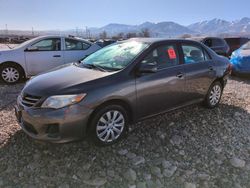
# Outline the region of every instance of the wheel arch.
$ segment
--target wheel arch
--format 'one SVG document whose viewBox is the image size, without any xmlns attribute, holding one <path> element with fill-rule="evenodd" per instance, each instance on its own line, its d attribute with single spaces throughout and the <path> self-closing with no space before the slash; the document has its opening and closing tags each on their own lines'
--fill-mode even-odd
<svg viewBox="0 0 250 188">
<path fill-rule="evenodd" d="M 2 62 L 0 65 L 0 69 L 5 65 L 13 65 L 19 68 L 22 72 L 23 77 L 26 78 L 26 73 L 24 67 L 18 63 L 13 61 L 4 61 L 6 62 Z"/>
<path fill-rule="evenodd" d="M 224 77 L 217 77 L 211 84 L 211 85 L 216 82 L 220 82 L 222 86 L 222 88 L 223 90 L 226 84 L 225 79 L 224 81 Z"/>
<path fill-rule="evenodd" d="M 120 99 L 112 99 L 108 100 L 104 102 L 97 106 L 94 110 L 90 115 L 88 119 L 88 121 L 87 126 L 88 124 L 86 131 L 87 132 L 88 132 L 90 128 L 89 124 L 90 125 L 93 118 L 97 111 L 101 110 L 100 109 L 105 107 L 109 105 L 118 105 L 123 107 L 126 111 L 128 113 L 129 123 L 133 123 L 135 119 L 134 114 L 134 112 L 131 105 L 126 100 Z"/>
</svg>

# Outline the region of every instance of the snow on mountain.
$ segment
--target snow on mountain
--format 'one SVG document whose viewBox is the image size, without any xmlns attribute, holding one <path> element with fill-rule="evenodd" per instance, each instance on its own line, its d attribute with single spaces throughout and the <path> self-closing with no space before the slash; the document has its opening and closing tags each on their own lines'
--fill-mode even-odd
<svg viewBox="0 0 250 188">
<path fill-rule="evenodd" d="M 229 33 L 237 33 L 250 32 L 250 18 L 245 17 L 240 20 L 233 21 L 231 22 L 220 19 L 212 19 L 214 20 L 200 22 L 189 25 L 188 28 L 197 32 L 204 34 L 210 34 Z"/>
</svg>

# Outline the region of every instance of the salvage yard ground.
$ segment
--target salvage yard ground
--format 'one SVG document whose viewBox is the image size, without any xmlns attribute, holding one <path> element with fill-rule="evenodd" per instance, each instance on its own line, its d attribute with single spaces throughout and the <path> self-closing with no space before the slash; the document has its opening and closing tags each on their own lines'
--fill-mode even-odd
<svg viewBox="0 0 250 188">
<path fill-rule="evenodd" d="M 116 188 L 123 187 L 206 187 L 238 187 L 250 187 L 250 81 L 242 79 L 235 78 L 230 80 L 225 89 L 221 104 L 218 108 L 211 110 L 205 108 L 200 105 L 195 105 L 158 116 L 134 125 L 134 129 L 125 140 L 110 147 L 98 148 L 85 141 L 66 144 L 54 144 L 37 142 L 25 135 L 16 122 L 13 107 L 17 96 L 24 84 L 9 86 L 1 84 L 0 88 L 0 187 L 112 187 Z"/>
</svg>

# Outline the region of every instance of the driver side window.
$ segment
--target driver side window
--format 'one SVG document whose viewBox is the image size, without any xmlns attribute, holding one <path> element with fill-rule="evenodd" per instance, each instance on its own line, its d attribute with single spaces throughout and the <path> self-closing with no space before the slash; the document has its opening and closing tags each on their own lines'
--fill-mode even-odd
<svg viewBox="0 0 250 188">
<path fill-rule="evenodd" d="M 61 39 L 59 38 L 48 38 L 50 39 L 45 39 L 38 42 L 32 45 L 32 47 L 36 47 L 37 49 L 37 51 L 60 51 L 61 49 Z"/>
<path fill-rule="evenodd" d="M 175 66 L 179 64 L 178 52 L 176 46 L 174 45 L 163 45 L 158 47 L 157 47 L 146 56 L 142 62 L 143 63 L 153 64 L 157 65 L 158 69 L 163 69 L 168 67 Z"/>
</svg>

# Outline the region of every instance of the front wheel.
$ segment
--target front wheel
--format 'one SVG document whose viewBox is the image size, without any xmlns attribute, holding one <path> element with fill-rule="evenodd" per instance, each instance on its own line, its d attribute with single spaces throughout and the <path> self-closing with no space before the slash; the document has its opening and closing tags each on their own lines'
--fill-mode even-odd
<svg viewBox="0 0 250 188">
<path fill-rule="evenodd" d="M 19 67 L 11 64 L 5 64 L 7 65 L 3 65 L 0 69 L 0 74 L 1 78 L 5 83 L 10 84 L 14 84 L 20 81 L 23 76 L 22 72 Z"/>
<path fill-rule="evenodd" d="M 217 81 L 215 82 L 211 85 L 209 90 L 208 91 L 205 101 L 204 101 L 206 106 L 209 108 L 213 108 L 218 106 L 222 95 L 223 89 L 223 88 L 220 82 Z"/>
<path fill-rule="evenodd" d="M 90 126 L 90 135 L 93 142 L 97 145 L 101 146 L 110 145 L 120 140 L 124 136 L 128 129 L 128 116 L 126 111 L 122 106 L 116 105 L 111 105 L 104 107 L 97 111 L 94 116 L 91 122 Z"/>
</svg>

